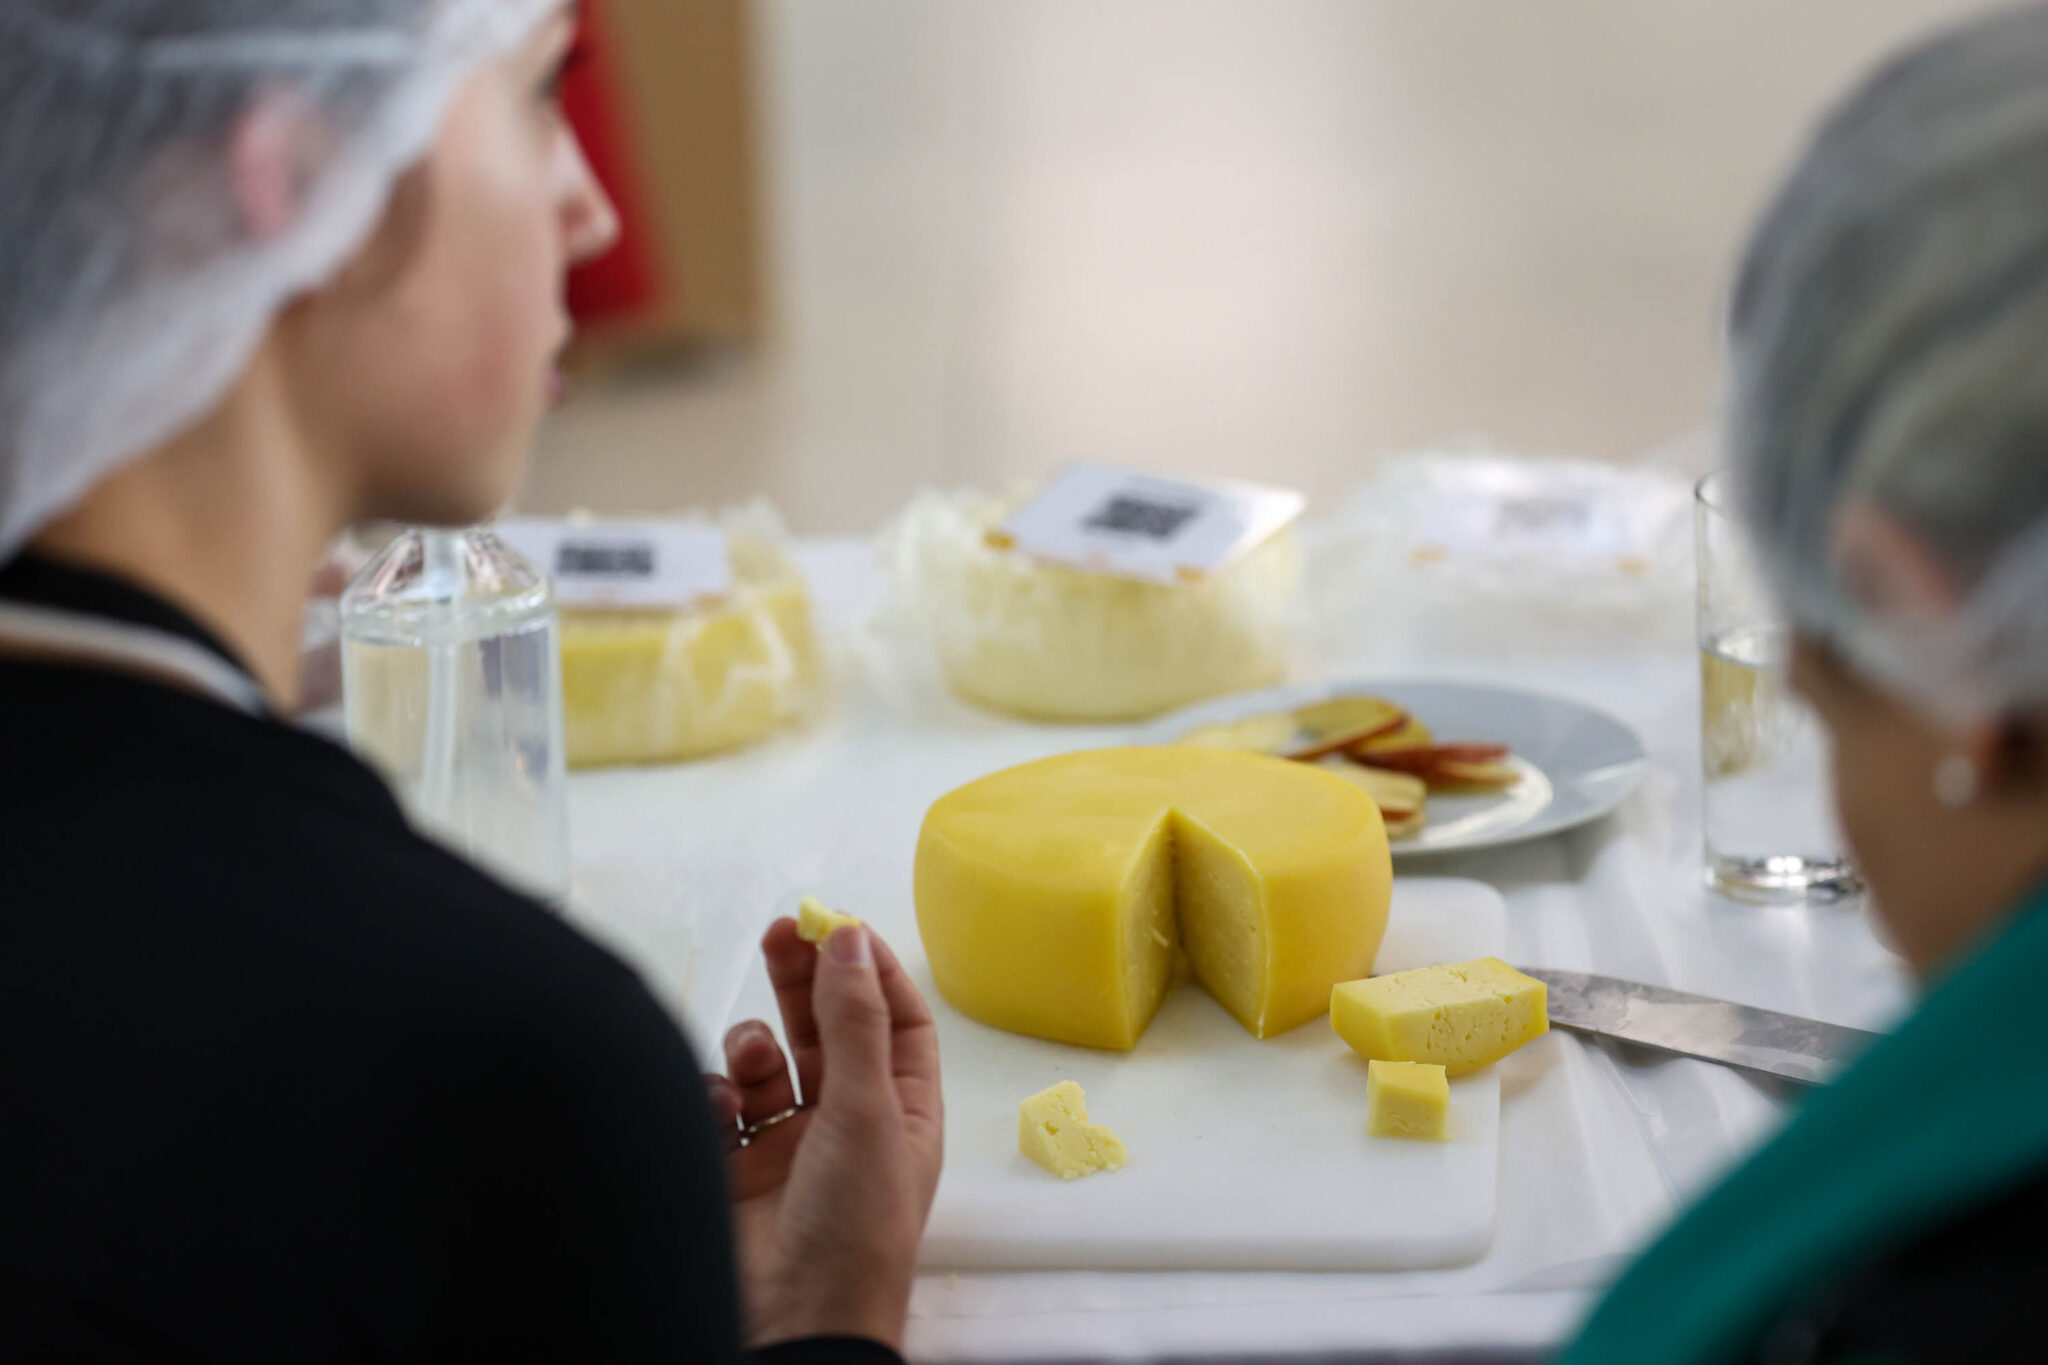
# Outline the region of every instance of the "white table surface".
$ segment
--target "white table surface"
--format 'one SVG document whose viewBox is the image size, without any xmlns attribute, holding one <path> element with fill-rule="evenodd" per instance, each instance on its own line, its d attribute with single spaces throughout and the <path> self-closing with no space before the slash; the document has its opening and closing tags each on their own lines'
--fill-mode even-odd
<svg viewBox="0 0 2048 1365">
<path fill-rule="evenodd" d="M 1499 1236 L 1485 1258 L 1456 1270 L 1396 1274 L 1052 1273 L 927 1276 L 915 1291 L 908 1348 L 913 1359 L 1138 1359 L 1220 1353 L 1405 1358 L 1542 1354 L 1566 1338 L 1599 1289 L 1684 1200 L 1782 1120 L 1783 1096 L 1703 1062 L 1654 1059 L 1553 1033 L 1505 1063 Z M 766 921 L 812 891 L 829 898 L 835 877 L 897 876 L 907 901 L 916 827 L 931 800 L 972 777 L 1046 753 L 1118 741 L 1122 729 L 1036 726 L 992 717 L 948 696 L 902 637 L 867 625 L 884 588 L 868 546 L 842 539 L 798 546 L 838 673 L 836 701 L 814 725 L 747 752 L 696 764 L 576 775 L 570 782 L 576 918 L 632 958 L 676 1010 L 705 1056 L 729 1022 L 773 1011 L 754 945 Z M 1479 878 L 1506 895 L 1512 961 L 1634 978 L 1864 1028 L 1884 1028 L 1907 1004 L 1907 977 L 1872 934 L 1860 907 L 1762 909 L 1709 895 L 1699 884 L 1697 672 L 1688 632 L 1444 605 L 1390 584 L 1321 614 L 1306 641 L 1301 680 L 1435 677 L 1511 684 L 1569 695 L 1611 711 L 1641 732 L 1654 759 L 1643 789 L 1607 821 L 1533 844 L 1403 865 L 1403 871 Z"/>
</svg>

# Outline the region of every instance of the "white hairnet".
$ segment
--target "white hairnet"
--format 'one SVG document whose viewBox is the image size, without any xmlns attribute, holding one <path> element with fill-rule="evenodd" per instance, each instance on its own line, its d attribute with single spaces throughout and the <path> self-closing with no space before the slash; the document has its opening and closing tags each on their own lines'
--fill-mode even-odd
<svg viewBox="0 0 2048 1365">
<path fill-rule="evenodd" d="M 452 98 L 468 75 L 525 39 L 563 0 L 0 0 L 0 562 L 119 463 L 176 434 L 206 413 L 242 371 L 281 304 L 329 277 L 375 228 L 396 178 L 427 151 Z M 230 148 L 239 120 L 264 101 L 281 111 L 295 198 L 290 225 L 266 237 L 250 231 L 234 194 Z"/>
<path fill-rule="evenodd" d="M 1767 211 L 1747 251 L 1734 297 L 1730 430 L 1736 474 L 1767 570 L 1800 628 L 1828 640 L 1865 674 L 1939 718 L 1957 722 L 2048 704 L 2048 9 L 2030 7 L 1961 27 L 1889 64 L 1832 114 Z M 1843 582 L 1830 550 L 1837 514 L 1859 499 L 1873 503 L 1922 534 L 1966 590 L 1961 612 L 1945 624 L 1881 616 Z"/>
</svg>

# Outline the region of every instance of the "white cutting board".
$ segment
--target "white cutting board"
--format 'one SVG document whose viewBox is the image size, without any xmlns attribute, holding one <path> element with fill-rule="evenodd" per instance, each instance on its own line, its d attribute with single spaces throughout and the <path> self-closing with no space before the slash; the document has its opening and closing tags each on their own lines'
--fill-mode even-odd
<svg viewBox="0 0 2048 1365">
<path fill-rule="evenodd" d="M 1451 1082 L 1451 1141 L 1440 1144 L 1367 1137 L 1365 1067 L 1320 1018 L 1265 1043 L 1254 1039 L 1197 987 L 1185 987 L 1169 999 L 1134 1052 L 1110 1053 L 1027 1038 L 978 1025 L 942 1001 L 912 936 L 894 938 L 938 1013 L 947 1108 L 945 1168 L 920 1260 L 929 1269 L 1120 1269 L 1392 1270 L 1458 1265 L 1484 1253 L 1495 1229 L 1500 1087 L 1496 1067 Z M 1473 881 L 1401 877 L 1395 883 L 1389 927 L 1374 969 L 1379 973 L 1503 952 L 1506 909 L 1497 891 Z M 1125 1170 L 1061 1182 L 1020 1155 L 1017 1143 L 1018 1101 L 1067 1078 L 1085 1088 L 1092 1120 L 1111 1126 L 1127 1144 L 1131 1163 Z"/>
</svg>

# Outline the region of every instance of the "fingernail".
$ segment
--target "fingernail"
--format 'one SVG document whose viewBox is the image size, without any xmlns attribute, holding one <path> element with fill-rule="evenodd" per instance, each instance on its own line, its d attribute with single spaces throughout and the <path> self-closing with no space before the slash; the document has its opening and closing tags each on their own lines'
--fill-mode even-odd
<svg viewBox="0 0 2048 1365">
<path fill-rule="evenodd" d="M 857 926 L 847 926 L 834 931 L 828 938 L 827 947 L 835 961 L 848 966 L 868 966 L 871 962 L 871 953 L 865 929 Z"/>
</svg>

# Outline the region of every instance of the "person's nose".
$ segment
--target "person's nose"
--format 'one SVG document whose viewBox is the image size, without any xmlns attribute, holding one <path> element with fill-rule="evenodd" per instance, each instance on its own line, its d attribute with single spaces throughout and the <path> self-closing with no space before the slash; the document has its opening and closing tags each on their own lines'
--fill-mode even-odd
<svg viewBox="0 0 2048 1365">
<path fill-rule="evenodd" d="M 568 257 L 571 264 L 579 264 L 598 257 L 615 245 L 620 235 L 620 220 L 615 206 L 592 170 L 580 142 L 573 134 L 565 139 L 565 184 L 563 198 L 563 227 Z"/>
</svg>

